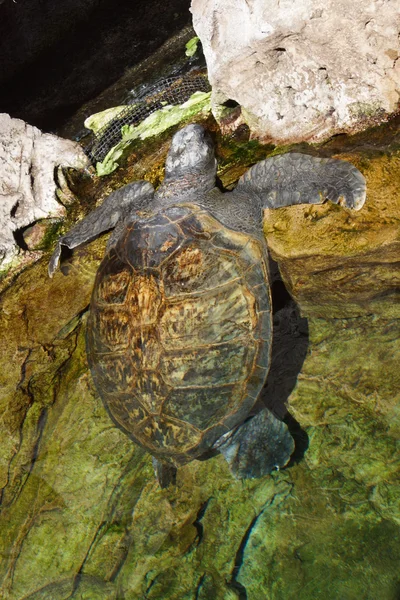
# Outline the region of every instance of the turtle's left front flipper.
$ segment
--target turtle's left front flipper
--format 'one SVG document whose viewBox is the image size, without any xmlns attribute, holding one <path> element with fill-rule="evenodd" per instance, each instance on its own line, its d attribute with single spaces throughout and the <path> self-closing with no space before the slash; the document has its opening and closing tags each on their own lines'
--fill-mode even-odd
<svg viewBox="0 0 400 600">
<path fill-rule="evenodd" d="M 334 203 L 356 210 L 362 209 L 366 196 L 366 185 L 365 178 L 355 166 L 348 162 L 336 159 L 325 159 L 297 153 L 288 153 L 281 155 L 274 156 L 258 163 L 252 167 L 240 178 L 236 190 L 256 194 L 261 201 L 262 208 L 277 208 L 300 204 L 321 204 L 327 199 Z"/>
<path fill-rule="evenodd" d="M 113 192 L 104 200 L 103 204 L 89 214 L 66 234 L 59 239 L 56 246 L 49 263 L 48 271 L 51 278 L 58 267 L 62 249 L 62 245 L 72 249 L 84 243 L 94 239 L 102 233 L 115 227 L 120 220 L 125 218 L 128 213 L 146 208 L 152 200 L 154 195 L 154 188 L 148 181 L 139 181 L 127 185 Z"/>
<path fill-rule="evenodd" d="M 232 435 L 221 438 L 214 445 L 225 457 L 233 474 L 237 478 L 257 478 L 269 474 L 274 470 L 279 469 L 288 463 L 294 450 L 294 441 L 285 423 L 276 418 L 266 407 L 256 415 L 241 425 Z"/>
</svg>

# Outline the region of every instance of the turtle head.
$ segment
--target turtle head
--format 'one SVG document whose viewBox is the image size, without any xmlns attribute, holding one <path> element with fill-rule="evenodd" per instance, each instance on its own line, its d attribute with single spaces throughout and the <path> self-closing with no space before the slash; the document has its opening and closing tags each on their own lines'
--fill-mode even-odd
<svg viewBox="0 0 400 600">
<path fill-rule="evenodd" d="M 205 175 L 213 178 L 215 182 L 217 164 L 215 159 L 214 148 L 211 138 L 202 126 L 197 124 L 192 124 L 183 128 L 174 135 L 165 166 L 165 179 L 168 180 L 180 178 L 189 175 Z"/>
</svg>

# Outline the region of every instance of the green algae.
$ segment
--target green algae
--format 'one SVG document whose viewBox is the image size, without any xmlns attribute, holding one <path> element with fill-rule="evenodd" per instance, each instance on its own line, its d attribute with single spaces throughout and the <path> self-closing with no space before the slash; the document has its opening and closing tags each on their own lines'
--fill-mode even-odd
<svg viewBox="0 0 400 600">
<path fill-rule="evenodd" d="M 92 115 L 87 118 L 84 123 L 84 126 L 91 131 L 96 134 L 121 113 L 126 107 L 126 105 L 121 105 L 119 106 L 113 107 Z"/>
<path fill-rule="evenodd" d="M 118 162 L 128 151 L 133 142 L 137 140 L 144 140 L 150 137 L 156 136 L 175 125 L 181 122 L 186 122 L 190 119 L 199 114 L 205 115 L 211 110 L 210 99 L 211 93 L 195 92 L 188 100 L 181 105 L 177 106 L 167 106 L 152 113 L 138 125 L 125 125 L 121 128 L 122 140 L 110 150 L 102 162 L 96 164 L 97 175 L 100 176 L 108 175 L 118 168 Z"/>
<path fill-rule="evenodd" d="M 395 332 L 400 333 L 399 322 L 365 318 L 344 321 L 315 319 L 309 321 L 310 333 L 310 353 L 305 362 L 295 390 L 290 399 L 290 409 L 309 434 L 310 445 L 303 462 L 287 472 L 293 482 L 296 502 L 286 504 L 284 516 L 264 512 L 247 545 L 240 577 L 250 597 L 261 598 L 263 590 L 267 590 L 271 599 L 287 597 L 306 598 L 376 598 L 395 599 L 398 581 L 395 566 L 400 558 L 400 534 L 394 505 L 392 512 L 379 509 L 374 500 L 381 485 L 395 498 L 398 491 L 399 451 L 398 434 L 391 427 L 395 418 L 393 410 L 399 400 L 400 381 L 396 366 L 400 357 L 400 347 L 393 340 Z M 268 564 L 270 568 L 261 571 L 261 564 Z M 263 538 L 264 531 L 273 533 Z M 384 349 L 386 360 L 381 362 Z M 387 507 L 391 502 L 387 500 L 383 504 Z"/>
<path fill-rule="evenodd" d="M 40 441 L 40 449 L 26 480 L 12 499 L 9 494 L 1 516 L 0 539 L 3 550 L 2 591 L 4 599 L 41 598 L 92 598 L 169 599 L 194 598 L 238 599 L 241 585 L 250 599 L 294 597 L 305 598 L 377 598 L 393 600 L 399 559 L 399 514 L 392 501 L 396 498 L 396 422 L 394 390 L 399 390 L 398 322 L 368 317 L 344 320 L 310 319 L 310 350 L 290 402 L 290 409 L 308 433 L 310 446 L 303 460 L 293 467 L 260 480 L 234 481 L 222 457 L 189 464 L 178 472 L 177 486 L 162 491 L 154 479 L 149 456 L 135 446 L 110 422 L 88 376 L 84 340 L 84 321 L 73 319 L 71 326 L 65 325 L 58 336 L 61 354 L 54 367 L 59 374 L 55 398 L 42 382 L 49 381 L 53 364 L 25 373 L 36 405 L 49 408 Z M 23 432 L 36 429 L 25 419 Z M 32 424 L 38 421 L 38 412 L 32 414 Z M 35 366 L 43 350 L 37 349 Z M 27 446 L 36 442 L 27 435 Z"/>
<path fill-rule="evenodd" d="M 88 379 L 85 352 L 84 328 L 80 327 L 78 333 L 71 334 L 75 339 L 75 346 L 63 368 L 63 376 L 57 388 L 57 397 L 52 399 L 52 410 L 47 413 L 46 420 L 42 423 L 40 456 L 36 459 L 34 472 L 29 474 L 16 499 L 2 513 L 3 523 L 0 534 L 3 557 L 3 592 L 9 598 L 19 598 L 30 590 L 40 589 L 70 575 L 72 584 L 78 561 L 82 563 L 89 547 L 93 553 L 93 544 L 99 525 L 108 509 L 108 496 L 104 494 L 105 485 L 116 486 L 127 462 L 135 448 L 123 434 L 110 425 L 109 419 L 101 403 L 94 397 Z M 31 389 L 34 405 L 41 404 L 35 390 Z M 14 539 L 12 546 L 7 545 L 6 539 Z M 36 376 L 42 380 L 46 377 L 43 373 Z M 11 505 L 13 518 L 9 514 Z M 24 432 L 28 428 L 24 422 Z M 58 543 L 48 543 L 52 540 Z"/>
<path fill-rule="evenodd" d="M 187 57 L 191 57 L 195 55 L 197 50 L 198 46 L 200 40 L 199 37 L 195 36 L 188 41 L 185 46 L 185 54 Z"/>
</svg>

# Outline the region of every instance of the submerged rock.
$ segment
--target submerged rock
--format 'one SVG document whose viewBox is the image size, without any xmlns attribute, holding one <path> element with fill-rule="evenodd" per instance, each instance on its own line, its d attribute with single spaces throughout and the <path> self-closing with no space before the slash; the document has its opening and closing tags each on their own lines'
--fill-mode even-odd
<svg viewBox="0 0 400 600">
<path fill-rule="evenodd" d="M 397 156 L 381 153 L 369 159 L 360 154 L 346 154 L 368 177 L 368 198 L 364 210 L 350 217 L 341 206 L 291 207 L 266 216 L 266 233 L 272 249 L 304 312 L 311 311 L 313 289 L 317 309 L 308 320 L 309 348 L 299 356 L 298 341 L 307 342 L 307 328 L 290 309 L 277 307 L 274 319 L 276 337 L 271 376 L 266 385 L 272 401 L 290 375 L 293 379 L 288 409 L 302 429 L 292 426 L 296 444 L 295 458 L 289 468 L 257 480 L 235 481 L 222 455 L 191 463 L 178 470 L 176 485 L 162 491 L 155 479 L 150 458 L 113 425 L 93 387 L 85 352 L 86 313 L 95 275 L 107 241 L 103 238 L 76 250 L 53 279 L 48 279 L 46 257 L 19 274 L 0 296 L 0 487 L 0 598 L 7 600 L 63 600 L 69 598 L 149 600 L 196 598 L 203 600 L 298 598 L 302 600 L 377 598 L 384 600 L 396 599 L 400 556 L 398 462 L 400 372 L 399 319 L 393 318 L 392 303 L 377 303 L 364 288 L 365 307 L 358 298 L 359 287 L 336 288 L 336 300 L 332 282 L 309 274 L 305 297 L 297 292 L 297 264 L 294 253 L 307 244 L 315 262 L 332 261 L 338 280 L 343 257 L 351 256 L 353 265 L 369 252 L 390 257 L 385 266 L 395 278 L 396 266 L 392 256 L 398 212 L 396 189 L 400 182 Z M 127 166 L 131 179 L 137 179 L 152 165 L 148 178 L 156 181 L 165 155 L 148 141 L 149 157 L 135 157 L 135 172 Z M 298 254 L 304 273 L 311 273 L 312 260 Z M 344 306 L 354 306 L 356 317 L 338 318 Z M 377 266 L 371 259 L 368 276 L 374 286 Z M 379 316 L 365 314 L 379 307 Z M 121 167 L 118 178 L 127 176 Z"/>
<path fill-rule="evenodd" d="M 290 143 L 303 140 L 320 141 L 338 133 L 356 131 L 386 120 L 390 114 L 398 110 L 400 75 L 398 25 L 397 20 L 398 6 L 395 0 L 365 0 L 355 3 L 350 0 L 307 0 L 283 3 L 278 0 L 244 2 L 233 0 L 227 4 L 224 0 L 191 0 L 194 27 L 202 43 L 212 86 L 214 111 L 219 114 L 221 105 L 236 102 L 240 104 L 246 121 L 257 137 L 280 144 Z"/>
</svg>

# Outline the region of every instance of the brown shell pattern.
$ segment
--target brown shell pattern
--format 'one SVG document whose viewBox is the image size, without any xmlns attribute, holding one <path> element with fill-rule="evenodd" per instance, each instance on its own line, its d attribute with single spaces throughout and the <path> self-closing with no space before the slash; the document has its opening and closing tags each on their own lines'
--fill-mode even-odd
<svg viewBox="0 0 400 600">
<path fill-rule="evenodd" d="M 266 263 L 261 245 L 251 237 L 228 229 L 208 213 L 193 204 L 165 208 L 159 213 L 135 221 L 127 227 L 116 247 L 105 256 L 98 273 L 92 299 L 88 328 L 88 356 L 96 386 L 112 418 L 128 435 L 158 458 L 180 465 L 203 453 L 223 434 L 245 419 L 263 387 L 269 366 L 271 337 L 271 307 Z"/>
</svg>

